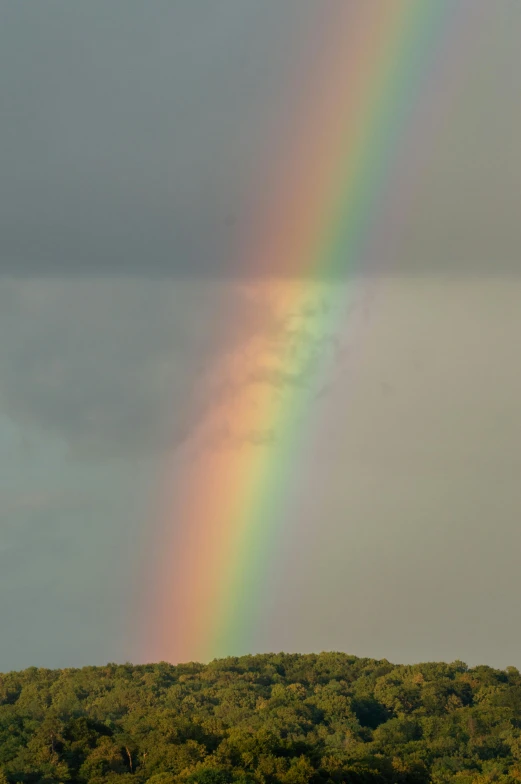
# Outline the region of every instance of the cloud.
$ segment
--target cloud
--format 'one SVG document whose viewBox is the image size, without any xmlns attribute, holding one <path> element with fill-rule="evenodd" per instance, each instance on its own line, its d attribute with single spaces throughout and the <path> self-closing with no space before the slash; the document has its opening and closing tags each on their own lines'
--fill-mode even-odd
<svg viewBox="0 0 521 784">
<path fill-rule="evenodd" d="M 89 279 L 49 279 L 4 280 L 0 294 L 0 412 L 22 426 L 21 451 L 28 452 L 27 432 L 61 439 L 74 456 L 99 458 L 152 454 L 176 448 L 194 433 L 205 430 L 210 415 L 212 433 L 205 436 L 207 443 L 267 443 L 278 436 L 271 428 L 245 432 L 234 413 L 237 407 L 267 405 L 271 399 L 281 405 L 289 395 L 294 404 L 312 400 L 324 380 L 320 363 L 328 363 L 330 382 L 348 357 L 350 334 L 339 336 L 348 315 L 352 331 L 367 317 L 368 287 L 360 284 L 309 286 L 300 282 L 233 283 L 197 280 Z"/>
<path fill-rule="evenodd" d="M 357 332 L 367 319 L 373 288 L 363 280 L 315 285 L 299 281 L 279 281 L 245 288 L 264 316 L 255 328 L 233 347 L 221 352 L 215 375 L 209 379 L 208 389 L 214 390 L 207 396 L 211 403 L 192 431 L 191 449 L 240 449 L 246 446 L 271 447 L 292 427 L 291 422 L 301 421 L 332 390 L 350 357 L 350 348 Z"/>
<path fill-rule="evenodd" d="M 242 287 L 199 282 L 164 282 L 117 280 L 27 280 L 4 282 L 0 292 L 0 328 L 3 338 L 0 348 L 0 404 L 4 413 L 14 420 L 63 439 L 74 454 L 89 456 L 142 453 L 175 447 L 191 432 L 210 405 L 229 393 L 227 379 L 216 371 L 226 355 L 270 323 L 270 303 Z"/>
<path fill-rule="evenodd" d="M 313 6 L 308 0 L 261 4 L 240 0 L 225 0 L 217 5 L 153 3 L 144 10 L 139 4 L 117 0 L 109 7 L 99 0 L 82 7 L 59 1 L 46 8 L 15 5 L 5 8 L 0 33 L 0 98 L 3 128 L 0 161 L 3 174 L 0 189 L 0 269 L 16 275 L 47 274 L 137 274 L 145 276 L 190 275 L 213 272 L 227 266 L 237 225 L 241 224 L 245 209 L 251 210 L 250 183 L 261 175 L 280 121 L 282 72 L 288 59 L 286 48 L 302 25 L 294 14 Z"/>
<path fill-rule="evenodd" d="M 0 147 L 0 270 L 11 275 L 185 277 L 245 277 L 255 273 L 280 274 L 282 262 L 268 258 L 253 264 L 248 239 L 252 224 L 273 199 L 282 154 L 292 143 L 296 119 L 303 133 L 313 118 L 314 102 L 305 110 L 309 58 L 304 45 L 317 20 L 318 5 L 310 0 L 256 3 L 249 0 L 223 0 L 219 4 L 147 2 L 147 8 L 126 0 L 78 4 L 57 0 L 50 4 L 6 3 L 0 33 L 0 104 L 2 108 L 2 143 Z M 516 75 L 520 70 L 521 5 L 505 2 L 491 13 L 468 13 L 465 42 L 442 54 L 449 59 L 451 79 L 461 79 L 464 89 L 442 119 L 435 138 L 421 131 L 407 144 L 400 170 L 412 181 L 413 204 L 400 213 L 401 193 L 384 194 L 392 216 L 390 231 L 397 241 L 379 243 L 377 259 L 362 259 L 361 264 L 380 263 L 397 272 L 431 273 L 518 272 L 521 227 L 517 214 L 521 177 L 517 141 L 521 134 L 521 116 Z M 425 129 L 432 127 L 433 96 L 428 89 L 422 97 Z M 295 118 L 301 100 L 305 119 Z M 472 9 L 489 7 L 472 0 Z"/>
</svg>

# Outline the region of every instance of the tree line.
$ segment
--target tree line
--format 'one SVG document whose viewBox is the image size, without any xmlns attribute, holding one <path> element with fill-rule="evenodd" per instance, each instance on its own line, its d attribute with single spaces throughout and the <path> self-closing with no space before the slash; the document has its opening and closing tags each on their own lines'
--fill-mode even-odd
<svg viewBox="0 0 521 784">
<path fill-rule="evenodd" d="M 0 675 L 0 784 L 314 784 L 445 784 L 521 783 L 521 675 L 516 668 L 467 667 L 463 662 L 433 663 L 404 666 L 337 653 L 313 655 L 260 655 L 216 660 L 207 665 L 192 663 L 175 666 L 165 663 L 136 666 L 128 664 L 58 670 L 32 669 Z"/>
</svg>

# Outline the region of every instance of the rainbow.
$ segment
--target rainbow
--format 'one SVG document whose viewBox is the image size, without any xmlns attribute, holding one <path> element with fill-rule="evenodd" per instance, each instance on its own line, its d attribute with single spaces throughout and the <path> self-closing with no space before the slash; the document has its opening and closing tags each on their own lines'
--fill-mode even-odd
<svg viewBox="0 0 521 784">
<path fill-rule="evenodd" d="M 308 89 L 292 112 L 295 120 L 290 139 L 274 169 L 272 209 L 256 227 L 241 250 L 241 263 L 254 273 L 247 294 L 269 301 L 272 320 L 264 335 L 252 338 L 215 370 L 216 377 L 227 377 L 230 390 L 212 409 L 193 438 L 168 462 L 160 507 L 160 553 L 155 554 L 152 607 L 143 657 L 150 659 L 205 661 L 217 656 L 245 653 L 255 647 L 255 631 L 269 596 L 269 566 L 284 531 L 287 506 L 298 492 L 299 456 L 309 448 L 316 421 L 311 415 L 311 402 L 333 373 L 336 335 L 344 324 L 351 288 L 333 283 L 357 271 L 386 235 L 385 214 L 391 193 L 401 201 L 403 210 L 412 193 L 400 190 L 401 168 L 411 138 L 420 131 L 417 104 L 430 79 L 437 78 L 444 49 L 455 30 L 458 3 L 453 0 L 365 0 L 361 3 L 323 3 L 322 22 L 309 46 L 321 55 L 309 60 Z"/>
</svg>

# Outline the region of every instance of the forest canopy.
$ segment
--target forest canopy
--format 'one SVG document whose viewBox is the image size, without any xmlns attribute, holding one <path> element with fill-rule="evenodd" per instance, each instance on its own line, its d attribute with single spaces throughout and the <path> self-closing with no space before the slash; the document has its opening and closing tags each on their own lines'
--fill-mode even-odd
<svg viewBox="0 0 521 784">
<path fill-rule="evenodd" d="M 484 666 L 469 668 L 462 662 L 404 666 L 337 653 L 314 655 L 259 655 L 174 666 L 166 663 L 135 666 L 128 664 L 58 670 L 32 668 L 0 676 L 0 784 L 50 784 L 61 782 L 84 784 L 314 784 L 396 784 L 521 782 L 521 674 L 512 666 L 503 671 Z"/>
</svg>

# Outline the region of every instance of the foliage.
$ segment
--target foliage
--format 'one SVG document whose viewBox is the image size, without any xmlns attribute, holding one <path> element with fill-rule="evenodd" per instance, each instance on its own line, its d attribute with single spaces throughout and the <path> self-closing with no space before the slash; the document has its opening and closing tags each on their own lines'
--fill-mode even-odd
<svg viewBox="0 0 521 784">
<path fill-rule="evenodd" d="M 314 655 L 263 655 L 217 660 L 206 666 L 195 663 L 175 666 L 164 663 L 138 666 L 110 664 L 104 667 L 58 670 L 35 669 L 0 675 L 0 784 L 265 784 L 446 784 L 521 783 L 521 676 L 513 666 L 502 672 L 485 666 L 468 668 L 461 662 L 403 666 L 336 653 Z"/>
</svg>

